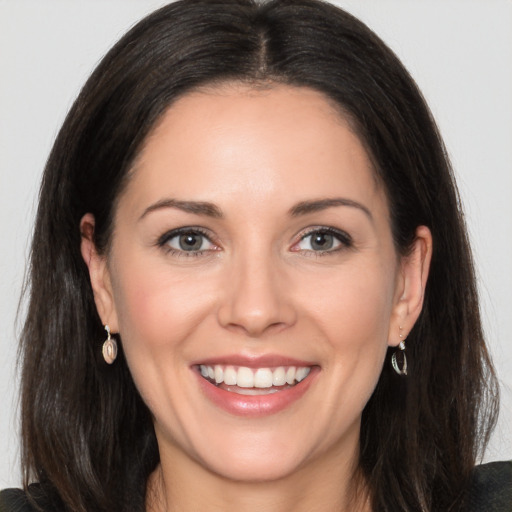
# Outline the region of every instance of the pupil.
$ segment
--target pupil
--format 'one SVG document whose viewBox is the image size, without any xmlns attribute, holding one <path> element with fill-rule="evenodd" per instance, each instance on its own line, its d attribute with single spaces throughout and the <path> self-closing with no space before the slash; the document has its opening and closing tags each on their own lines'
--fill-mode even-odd
<svg viewBox="0 0 512 512">
<path fill-rule="evenodd" d="M 332 248 L 333 244 L 333 236 L 329 234 L 323 233 L 318 233 L 313 236 L 311 244 L 313 249 L 318 250 L 326 250 Z"/>
<path fill-rule="evenodd" d="M 202 244 L 201 236 L 194 234 L 185 234 L 180 236 L 179 243 L 182 250 L 188 251 L 199 250 Z"/>
</svg>

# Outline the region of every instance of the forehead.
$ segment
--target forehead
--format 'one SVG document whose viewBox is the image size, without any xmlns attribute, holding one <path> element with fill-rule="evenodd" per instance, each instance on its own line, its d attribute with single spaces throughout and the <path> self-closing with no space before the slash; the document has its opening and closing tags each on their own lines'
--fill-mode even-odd
<svg viewBox="0 0 512 512">
<path fill-rule="evenodd" d="M 307 88 L 280 85 L 254 88 L 242 85 L 227 84 L 217 87 L 211 87 L 185 94 L 171 106 L 148 137 L 134 167 L 128 189 L 147 196 L 147 200 L 157 200 L 159 195 L 168 194 L 179 199 L 195 199 L 236 204 L 237 200 L 250 198 L 261 206 L 280 195 L 283 203 L 291 203 L 309 199 L 313 196 L 328 197 L 336 194 L 355 195 L 372 203 L 382 194 L 366 150 L 339 109 L 321 93 Z"/>
</svg>

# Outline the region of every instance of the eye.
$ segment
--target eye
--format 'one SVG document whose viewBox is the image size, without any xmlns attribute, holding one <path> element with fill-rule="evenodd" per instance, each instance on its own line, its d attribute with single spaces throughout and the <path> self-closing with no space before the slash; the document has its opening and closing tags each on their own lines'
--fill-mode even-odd
<svg viewBox="0 0 512 512">
<path fill-rule="evenodd" d="M 320 253 L 333 252 L 337 251 L 345 247 L 349 247 L 353 244 L 351 238 L 347 233 L 331 228 L 319 228 L 310 231 L 301 237 L 300 241 L 293 246 L 292 250 L 299 251 L 311 251 Z"/>
<path fill-rule="evenodd" d="M 207 235 L 198 229 L 185 228 L 185 229 L 174 230 L 165 234 L 159 239 L 158 244 L 172 252 L 179 253 L 189 253 L 189 255 L 197 255 L 206 251 L 217 250 L 217 246 L 213 244 Z"/>
</svg>

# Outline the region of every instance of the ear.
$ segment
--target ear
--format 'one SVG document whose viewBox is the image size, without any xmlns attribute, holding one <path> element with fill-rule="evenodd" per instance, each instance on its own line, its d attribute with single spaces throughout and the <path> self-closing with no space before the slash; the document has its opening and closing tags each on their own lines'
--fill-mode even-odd
<svg viewBox="0 0 512 512">
<path fill-rule="evenodd" d="M 432 236 L 430 230 L 425 226 L 419 226 L 416 231 L 416 237 L 410 252 L 401 259 L 395 295 L 395 299 L 388 336 L 388 346 L 397 346 L 402 339 L 404 340 L 412 329 L 422 310 L 426 285 L 429 272 L 432 253 Z M 399 338 L 402 333 L 403 338 Z"/>
<path fill-rule="evenodd" d="M 82 218 L 80 222 L 81 242 L 81 250 L 82 256 L 88 268 L 96 306 L 99 315 L 101 320 L 104 325 L 108 324 L 113 334 L 118 331 L 118 320 L 113 297 L 110 275 L 107 263 L 107 259 L 105 255 L 100 255 L 97 250 L 94 241 L 95 219 L 91 213 L 87 213 Z"/>
</svg>

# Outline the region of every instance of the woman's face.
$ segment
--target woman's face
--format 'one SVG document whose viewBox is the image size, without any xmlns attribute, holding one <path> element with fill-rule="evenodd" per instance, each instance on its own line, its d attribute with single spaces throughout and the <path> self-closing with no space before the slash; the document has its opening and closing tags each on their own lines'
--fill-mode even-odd
<svg viewBox="0 0 512 512">
<path fill-rule="evenodd" d="M 330 460 L 352 464 L 357 456 L 361 413 L 379 378 L 388 345 L 398 345 L 400 324 L 407 333 L 415 319 L 411 299 L 422 278 L 415 256 L 400 261 L 393 246 L 386 195 L 376 180 L 367 153 L 347 123 L 320 93 L 304 88 L 280 86 L 259 90 L 234 85 L 185 95 L 170 108 L 147 141 L 117 206 L 111 250 L 106 259 L 86 251 L 98 308 L 103 321 L 120 334 L 127 361 L 137 387 L 153 415 L 162 460 L 201 467 L 235 480 L 273 480 Z"/>
</svg>

